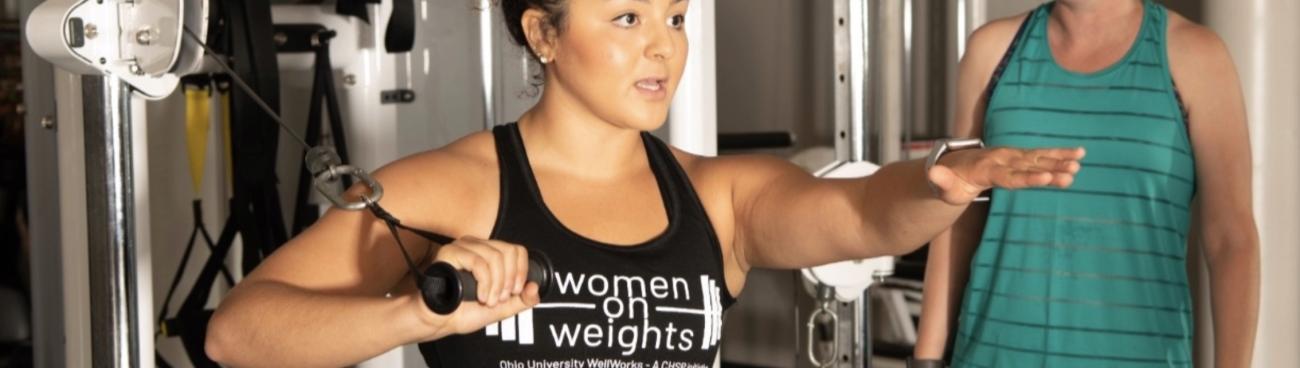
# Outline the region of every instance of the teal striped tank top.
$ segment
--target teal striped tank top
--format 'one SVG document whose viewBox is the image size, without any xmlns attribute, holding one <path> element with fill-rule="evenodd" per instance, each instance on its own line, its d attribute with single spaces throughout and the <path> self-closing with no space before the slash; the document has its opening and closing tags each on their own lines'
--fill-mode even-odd
<svg viewBox="0 0 1300 368">
<path fill-rule="evenodd" d="M 1181 105 L 1169 70 L 1166 52 L 1166 9 L 1147 0 L 1139 34 L 1127 54 L 1112 66 L 1090 74 L 1067 71 L 1054 61 L 1046 35 L 1052 2 L 1041 6 L 1029 15 L 991 87 L 983 135 L 988 145 L 1024 148 L 1083 146 L 1088 153 L 1073 185 L 1067 189 L 1050 188 L 994 191 L 982 240 L 972 259 L 953 354 L 953 367 L 1190 367 L 1193 329 L 1192 306 L 1184 263 L 1191 203 L 1196 187 L 1194 161 Z"/>
</svg>

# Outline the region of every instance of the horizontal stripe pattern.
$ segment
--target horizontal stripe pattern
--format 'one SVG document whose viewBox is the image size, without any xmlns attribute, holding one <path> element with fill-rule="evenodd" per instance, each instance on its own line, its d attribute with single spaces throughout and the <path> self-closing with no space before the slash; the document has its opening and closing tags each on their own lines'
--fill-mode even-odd
<svg viewBox="0 0 1300 368">
<path fill-rule="evenodd" d="M 1084 354 L 1052 351 L 1045 349 L 1026 348 L 1013 346 L 987 341 L 968 335 L 962 337 L 973 343 L 1005 350 L 1034 354 L 1099 361 L 1108 361 L 1112 364 L 1120 362 L 1127 363 L 1156 364 L 1168 363 L 1181 365 L 1190 364 L 1189 360 L 1171 360 L 1164 358 L 1155 358 L 1133 357 L 1115 356 L 1095 354 Z"/>
<path fill-rule="evenodd" d="M 1158 62 L 1146 61 L 1138 61 L 1128 61 L 1124 63 L 1124 65 L 1145 67 L 1150 68 L 1163 68 L 1163 64 Z M 1016 62 L 1027 63 L 1055 63 L 1055 60 L 1047 58 L 1033 58 L 1023 57 L 1012 60 Z"/>
<path fill-rule="evenodd" d="M 1102 328 L 1082 326 L 1058 325 L 1043 323 L 1037 323 L 1018 321 L 985 315 L 973 314 L 967 313 L 965 317 L 1011 326 L 1029 328 L 1048 331 L 1072 331 L 1104 334 L 1154 337 L 1179 340 L 1188 338 L 1185 335 L 1172 333 L 1155 333 L 1144 331 Z"/>
<path fill-rule="evenodd" d="M 1132 117 L 1174 122 L 1178 121 L 1178 117 L 1138 112 L 1126 111 L 1100 111 L 1076 109 L 1047 107 L 1019 106 L 996 107 L 990 110 L 991 113 L 1008 112 L 1033 112 L 1072 115 L 1106 116 L 1113 117 Z"/>
<path fill-rule="evenodd" d="M 1165 10 L 1150 0 L 1144 0 L 1147 17 L 1130 49 L 1118 62 L 1092 73 L 1069 71 L 1057 64 L 1044 36 L 1051 5 L 1044 5 L 1031 14 L 1025 31 L 987 100 L 983 135 L 988 146 L 1025 148 L 1084 147 L 1089 150 L 1071 188 L 995 189 L 981 241 L 972 258 L 954 354 L 954 367 L 1067 367 L 1134 366 L 1167 367 L 1190 365 L 1191 303 L 1185 268 L 1191 200 L 1196 192 L 1195 156 L 1167 66 L 1164 47 Z"/>
<path fill-rule="evenodd" d="M 987 140 L 996 140 L 1001 138 L 1014 137 L 1027 137 L 1078 141 L 1089 142 L 1102 142 L 1125 143 L 1141 145 L 1154 148 L 1164 149 L 1191 158 L 1191 154 L 1186 148 L 1164 143 L 1148 140 L 1136 138 L 1117 136 L 1106 136 L 1075 134 L 1064 134 L 1041 132 L 1015 131 L 1008 131 L 1006 132 L 997 132 L 985 137 Z"/>
<path fill-rule="evenodd" d="M 1180 262 L 1185 261 L 1185 256 L 1182 254 L 1168 253 L 1145 249 L 1114 246 L 1101 246 L 1072 244 L 1051 242 L 1016 240 L 1012 240 L 997 238 L 983 238 L 982 242 L 991 244 L 993 243 L 1025 247 L 1045 248 L 1062 250 L 1096 252 L 1104 252 L 1115 253 L 1134 256 L 1150 256 Z"/>
<path fill-rule="evenodd" d="M 1023 273 L 1054 276 L 1058 277 L 1125 281 L 1155 284 L 1164 286 L 1187 287 L 1187 284 L 1183 282 L 1136 276 L 1108 274 L 1103 273 L 1081 272 L 1064 271 L 1049 269 L 1028 268 L 1011 266 L 1004 266 L 989 264 L 975 264 L 973 267 L 991 269 L 997 271 L 1009 271 L 1019 273 Z"/>
<path fill-rule="evenodd" d="M 1134 91 L 1156 93 L 1168 93 L 1169 89 L 1151 87 L 1139 86 L 1103 85 L 1090 85 L 1078 84 L 1056 83 L 1034 82 L 1008 81 L 1000 84 L 1009 87 L 1048 88 L 1075 90 L 1096 91 L 1106 92 L 1115 91 Z"/>
</svg>

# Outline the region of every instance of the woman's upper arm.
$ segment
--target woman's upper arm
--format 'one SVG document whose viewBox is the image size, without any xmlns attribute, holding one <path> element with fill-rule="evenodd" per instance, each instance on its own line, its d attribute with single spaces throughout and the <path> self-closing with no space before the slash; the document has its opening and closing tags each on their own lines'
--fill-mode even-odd
<svg viewBox="0 0 1300 368">
<path fill-rule="evenodd" d="M 830 223 L 818 222 L 834 214 L 841 214 L 840 218 L 849 218 L 854 211 L 854 199 L 843 197 L 852 190 L 837 187 L 847 184 L 846 180 L 820 180 L 791 163 L 780 158 L 756 155 L 726 157 L 719 160 L 718 165 L 725 165 L 731 184 L 732 210 L 734 218 L 734 231 L 733 242 L 737 259 L 746 271 L 751 267 L 778 268 L 794 268 L 829 262 L 842 252 L 825 245 L 849 242 L 845 240 L 834 241 L 835 238 L 856 239 L 858 234 L 853 234 Z"/>
<path fill-rule="evenodd" d="M 383 295 L 393 289 L 407 274 L 407 267 L 399 248 L 385 224 L 366 210 L 354 211 L 331 208 L 313 225 L 278 249 L 245 279 L 243 283 L 274 282 L 309 290 L 336 292 L 353 295 Z M 445 195 L 477 186 L 458 182 L 435 182 L 427 173 L 457 170 L 459 180 L 475 181 L 474 168 L 444 152 L 430 152 L 395 162 L 373 174 L 386 191 L 379 204 L 407 225 L 451 236 L 459 236 L 461 225 L 451 222 L 450 218 L 479 216 L 450 216 L 444 211 L 473 211 L 474 206 L 468 204 L 467 196 Z M 418 264 L 430 259 L 430 242 L 409 232 L 400 231 L 406 250 L 414 262 Z M 364 191 L 358 184 L 348 191 L 353 195 Z"/>
<path fill-rule="evenodd" d="M 1236 226 L 1250 226 L 1253 233 L 1252 192 L 1252 159 L 1244 100 L 1237 72 L 1226 45 L 1212 30 L 1178 18 L 1172 21 L 1169 33 L 1169 56 L 1171 72 L 1189 113 L 1188 130 L 1196 162 L 1197 178 L 1197 198 L 1203 231 L 1216 231 L 1212 228 L 1228 226 L 1222 229 L 1229 232 L 1241 231 Z"/>
</svg>

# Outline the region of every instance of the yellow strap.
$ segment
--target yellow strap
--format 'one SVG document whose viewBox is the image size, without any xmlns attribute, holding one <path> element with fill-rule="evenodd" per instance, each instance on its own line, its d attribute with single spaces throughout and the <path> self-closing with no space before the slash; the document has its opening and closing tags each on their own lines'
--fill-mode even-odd
<svg viewBox="0 0 1300 368">
<path fill-rule="evenodd" d="M 203 87 L 186 85 L 184 89 L 186 101 L 186 139 L 190 164 L 190 170 L 194 192 L 197 196 L 202 187 L 202 183 L 210 125 L 210 105 L 208 101 L 207 89 Z"/>
<path fill-rule="evenodd" d="M 230 129 L 231 125 L 230 91 L 227 89 L 224 90 L 218 89 L 220 101 L 220 113 L 223 127 L 224 145 L 224 154 L 227 184 L 228 188 L 233 188 L 233 165 L 231 139 L 231 133 Z"/>
</svg>

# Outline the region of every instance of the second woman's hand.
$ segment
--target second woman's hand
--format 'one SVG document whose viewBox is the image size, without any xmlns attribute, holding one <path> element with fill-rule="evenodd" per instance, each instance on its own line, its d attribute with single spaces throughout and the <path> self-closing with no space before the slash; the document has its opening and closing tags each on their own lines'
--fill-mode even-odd
<svg viewBox="0 0 1300 368">
<path fill-rule="evenodd" d="M 1080 161 L 1085 155 L 1084 148 L 1060 149 L 1034 149 L 989 148 L 957 151 L 944 155 L 926 174 L 937 190 L 939 198 L 952 205 L 965 205 L 975 200 L 983 191 L 993 188 L 1017 189 L 1033 187 L 1051 187 L 1066 188 L 1072 184 L 1076 173 L 1080 170 Z"/>
</svg>

